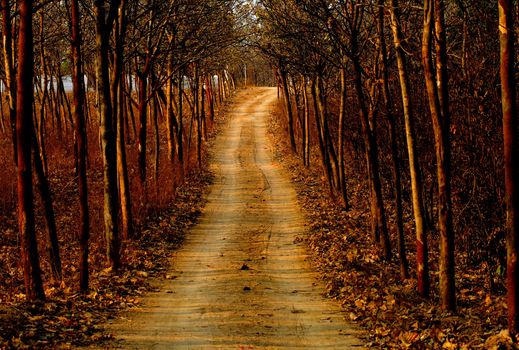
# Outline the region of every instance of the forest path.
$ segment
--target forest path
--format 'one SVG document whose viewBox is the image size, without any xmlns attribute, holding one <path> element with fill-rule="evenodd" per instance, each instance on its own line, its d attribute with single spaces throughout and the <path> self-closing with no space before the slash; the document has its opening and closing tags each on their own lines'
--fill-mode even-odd
<svg viewBox="0 0 519 350">
<path fill-rule="evenodd" d="M 154 293 L 144 299 L 142 308 L 130 312 L 123 321 L 115 321 L 110 328 L 117 338 L 122 338 L 121 347 L 133 349 L 357 349 L 363 347 L 354 328 L 346 322 L 339 306 L 321 296 L 322 289 L 302 246 L 294 241 L 306 230 L 293 186 L 279 164 L 274 161 L 267 137 L 267 122 L 270 110 L 276 99 L 276 88 L 255 88 L 239 91 L 234 106 L 229 112 L 229 122 L 222 134 L 217 136 L 211 167 L 215 177 L 206 207 L 198 223 L 188 234 L 182 248 L 172 257 L 174 279 L 165 281 L 160 292 Z"/>
</svg>

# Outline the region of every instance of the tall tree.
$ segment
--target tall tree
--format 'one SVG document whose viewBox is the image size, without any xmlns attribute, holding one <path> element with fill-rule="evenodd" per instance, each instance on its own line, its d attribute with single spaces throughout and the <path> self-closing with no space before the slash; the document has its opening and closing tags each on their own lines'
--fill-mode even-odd
<svg viewBox="0 0 519 350">
<path fill-rule="evenodd" d="M 106 252 L 110 265 L 113 269 L 117 269 L 121 266 L 120 255 L 120 241 L 118 228 L 117 166 L 116 149 L 116 135 L 114 127 L 115 123 L 112 106 L 110 91 L 109 58 L 108 60 L 110 37 L 120 0 L 114 0 L 110 1 L 108 11 L 106 11 L 105 6 L 106 1 L 102 0 L 94 0 L 94 10 L 96 22 L 96 75 L 99 97 L 100 131 L 101 135 L 103 166 L 104 198 L 104 220 L 106 243 Z"/>
<path fill-rule="evenodd" d="M 127 25 L 126 12 L 126 0 L 121 0 L 115 23 L 114 37 L 115 45 L 113 56 L 113 60 L 111 90 L 113 110 L 113 113 L 116 119 L 117 158 L 117 164 L 118 184 L 121 212 L 122 230 L 121 235 L 123 239 L 132 237 L 134 233 L 133 226 L 133 217 L 131 203 L 130 183 L 129 180 L 126 154 L 125 141 L 124 105 L 125 99 L 123 87 L 124 81 L 123 75 L 124 53 L 124 47 L 126 36 Z"/>
<path fill-rule="evenodd" d="M 508 329 L 515 338 L 519 331 L 519 288 L 518 284 L 519 262 L 518 256 L 519 252 L 519 192 L 516 184 L 519 178 L 517 139 L 517 115 L 515 71 L 514 73 L 515 55 L 514 45 L 515 39 L 513 0 L 498 0 L 499 16 L 500 62 L 501 94 L 503 125 L 504 157 L 504 167 L 506 194 L 505 198 L 506 206 L 506 236 L 507 258 L 507 273 Z"/>
<path fill-rule="evenodd" d="M 359 40 L 361 25 L 365 10 L 356 6 L 350 5 L 353 7 L 348 10 L 350 14 L 352 22 L 350 41 L 351 45 L 350 58 L 353 64 L 354 76 L 354 87 L 356 92 L 365 147 L 365 153 L 370 184 L 372 194 L 371 201 L 373 236 L 380 239 L 383 257 L 389 261 L 392 255 L 384 205 L 383 203 L 378 156 L 378 152 L 375 129 L 375 120 L 370 121 L 366 98 L 363 87 L 363 70 L 360 59 L 361 44 Z"/>
<path fill-rule="evenodd" d="M 33 188 L 31 158 L 31 140 L 34 135 L 33 116 L 33 101 L 34 97 L 33 88 L 34 63 L 32 19 L 33 5 L 32 0 L 19 0 L 19 11 L 20 17 L 18 43 L 17 101 L 16 110 L 16 134 L 18 177 L 18 219 L 20 232 L 26 294 L 28 300 L 44 300 L 45 296 L 42 282 L 34 219 Z"/>
<path fill-rule="evenodd" d="M 422 55 L 427 93 L 434 132 L 437 169 L 438 193 L 438 227 L 440 234 L 440 293 L 442 310 L 456 310 L 454 270 L 454 234 L 452 226 L 452 219 L 450 177 L 450 121 L 447 80 L 447 57 L 444 26 L 443 0 L 425 0 L 424 5 L 424 26 L 422 48 Z M 437 60 L 434 68 L 432 56 L 433 30 L 435 28 L 437 39 L 436 54 Z M 434 73 L 436 68 L 436 78 Z"/>
<path fill-rule="evenodd" d="M 84 110 L 85 102 L 83 84 L 82 61 L 82 38 L 80 24 L 79 0 L 71 0 L 71 41 L 72 63 L 73 101 L 73 111 L 75 127 L 78 181 L 80 212 L 79 240 L 80 242 L 80 261 L 79 265 L 80 277 L 80 290 L 84 291 L 88 290 L 89 282 L 89 266 L 88 262 L 89 248 L 88 244 L 90 235 L 88 199 L 87 170 L 86 166 L 87 150 L 87 139 Z"/>
<path fill-rule="evenodd" d="M 414 218 L 416 235 L 418 292 L 423 296 L 428 296 L 430 290 L 427 237 L 422 194 L 422 184 L 418 161 L 418 155 L 416 151 L 416 141 L 412 102 L 410 95 L 411 91 L 406 59 L 403 44 L 400 14 L 400 9 L 398 0 L 391 0 L 390 6 L 391 26 L 399 75 L 402 106 L 405 124 L 408 159 L 411 183 L 413 212 Z"/>
<path fill-rule="evenodd" d="M 407 258 L 406 254 L 405 239 L 403 223 L 403 214 L 401 194 L 401 177 L 399 163 L 400 163 L 397 138 L 396 123 L 396 118 L 393 107 L 393 102 L 390 95 L 388 64 L 388 59 L 385 35 L 385 20 L 384 12 L 385 0 L 378 0 L 378 10 L 377 14 L 378 20 L 378 42 L 380 58 L 382 82 L 382 90 L 384 105 L 389 126 L 389 132 L 391 148 L 393 187 L 396 216 L 396 225 L 398 240 L 398 247 L 400 264 L 401 278 L 406 280 L 409 276 Z"/>
</svg>

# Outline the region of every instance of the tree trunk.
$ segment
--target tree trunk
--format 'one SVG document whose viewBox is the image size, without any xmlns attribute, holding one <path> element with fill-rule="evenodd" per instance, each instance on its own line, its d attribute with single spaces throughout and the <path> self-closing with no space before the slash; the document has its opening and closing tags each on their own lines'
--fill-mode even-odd
<svg viewBox="0 0 519 350">
<path fill-rule="evenodd" d="M 25 287 L 27 300 L 44 300 L 45 296 L 42 282 L 34 218 L 33 191 L 31 157 L 31 140 L 33 136 L 33 73 L 34 65 L 32 21 L 32 0 L 19 0 L 19 7 L 20 18 L 18 44 L 18 59 L 16 121 L 16 135 L 18 175 L 18 218 L 21 241 L 21 257 L 23 262 Z"/>
<path fill-rule="evenodd" d="M 304 164 L 306 167 L 310 167 L 310 111 L 308 95 L 307 86 L 307 78 L 303 77 L 302 81 L 304 113 L 303 120 L 304 129 L 303 136 L 303 154 Z"/>
<path fill-rule="evenodd" d="M 106 252 L 110 265 L 114 270 L 119 269 L 121 265 L 120 256 L 120 241 L 118 228 L 117 171 L 116 146 L 116 138 L 110 92 L 110 79 L 108 65 L 108 59 L 109 41 L 113 20 L 113 13 L 118 6 L 118 1 L 114 0 L 111 4 L 109 19 L 105 19 L 104 0 L 95 0 L 94 4 L 94 8 L 96 20 L 96 77 L 98 86 L 99 96 L 100 129 L 102 145 L 103 169 L 104 193 L 104 219 L 106 242 Z"/>
<path fill-rule="evenodd" d="M 323 169 L 328 182 L 330 194 L 333 197 L 335 194 L 333 177 L 331 164 L 330 161 L 327 144 L 326 143 L 326 135 L 324 131 L 324 117 L 325 119 L 323 101 L 322 103 L 321 96 L 320 81 L 322 77 L 318 75 L 312 83 L 312 93 L 314 108 L 314 113 L 316 120 L 317 129 L 318 133 L 318 138 L 319 148 L 321 153 L 321 157 Z"/>
<path fill-rule="evenodd" d="M 191 116 L 189 123 L 189 126 L 187 134 L 187 138 L 186 157 L 187 163 L 189 166 L 191 157 L 190 155 L 191 149 L 191 145 L 193 133 L 193 126 L 197 117 L 197 108 L 196 93 L 193 92 L 196 91 L 196 85 L 193 78 L 190 82 L 190 90 L 193 95 L 193 102 L 190 101 L 189 96 L 186 95 L 186 100 L 190 108 Z"/>
<path fill-rule="evenodd" d="M 138 140 L 138 156 L 139 174 L 141 182 L 144 183 L 146 182 L 146 164 L 147 142 L 147 113 L 148 97 L 147 86 L 148 88 L 146 69 L 144 71 L 137 74 L 139 83 L 139 97 L 138 116 L 139 125 L 138 130 L 139 135 Z"/>
<path fill-rule="evenodd" d="M 89 286 L 89 266 L 88 262 L 89 250 L 88 242 L 90 237 L 87 174 L 86 162 L 87 154 L 87 139 L 84 110 L 85 108 L 85 92 L 83 88 L 83 76 L 81 62 L 82 53 L 81 50 L 81 39 L 79 0 L 71 0 L 71 20 L 72 38 L 71 42 L 72 60 L 73 105 L 73 112 L 75 124 L 77 155 L 77 165 L 79 197 L 80 213 L 79 239 L 80 247 L 80 260 L 79 264 L 80 276 L 80 290 L 84 292 L 88 290 Z"/>
<path fill-rule="evenodd" d="M 389 125 L 389 130 L 391 149 L 392 166 L 393 188 L 396 216 L 396 227 L 397 231 L 401 278 L 405 279 L 409 278 L 409 268 L 406 254 L 405 239 L 403 223 L 403 215 L 401 195 L 401 177 L 399 165 L 400 161 L 399 159 L 396 126 L 396 120 L 393 108 L 393 102 L 390 95 L 387 50 L 384 32 L 384 10 L 385 0 L 379 0 L 378 17 L 378 25 L 379 45 L 381 57 L 380 64 L 381 62 L 382 78 L 383 82 L 382 89 L 387 118 Z"/>
<path fill-rule="evenodd" d="M 515 60 L 514 45 L 515 41 L 513 4 L 512 0 L 498 0 L 499 12 L 500 63 L 501 94 L 503 121 L 504 151 L 504 164 L 506 195 L 506 236 L 507 258 L 507 292 L 508 314 L 508 328 L 512 336 L 516 336 L 519 331 L 519 289 L 518 282 L 519 262 L 518 258 L 519 250 L 519 192 L 517 188 L 517 182 L 519 178 L 517 139 L 517 120 L 516 87 L 514 68 Z"/>
<path fill-rule="evenodd" d="M 129 116 L 131 121 L 132 129 L 133 134 L 134 138 L 138 138 L 134 112 L 134 109 L 131 102 L 133 101 L 132 95 L 134 90 L 133 87 L 133 78 L 130 76 L 128 79 L 128 94 L 130 103 L 128 105 Z"/>
<path fill-rule="evenodd" d="M 117 116 L 117 167 L 119 190 L 119 194 L 121 209 L 122 231 L 122 237 L 125 239 L 132 238 L 134 234 L 131 194 L 126 154 L 125 140 L 124 107 L 124 97 L 123 88 L 121 84 L 118 85 L 117 102 L 119 106 Z"/>
<path fill-rule="evenodd" d="M 444 0 L 434 0 L 434 20 L 435 26 L 434 30 L 435 34 L 434 38 L 436 57 L 436 83 L 438 90 L 438 95 L 440 108 L 444 123 L 445 122 L 449 122 L 450 118 L 445 119 L 445 115 L 448 115 L 449 108 L 448 87 L 447 58 L 446 38 L 444 18 Z M 442 127 L 446 128 L 443 124 Z"/>
<path fill-rule="evenodd" d="M 201 169 L 202 165 L 202 156 L 201 151 L 203 143 L 207 139 L 207 135 L 206 112 L 206 89 L 204 85 L 204 83 L 201 84 L 200 99 L 200 108 L 201 130 L 201 136 L 199 136 L 200 147 L 199 148 L 199 166 Z"/>
<path fill-rule="evenodd" d="M 339 182 L 339 168 L 337 156 L 329 128 L 328 119 L 328 113 L 325 89 L 322 77 L 317 78 L 317 102 L 320 112 L 321 117 L 319 119 L 327 161 L 330 169 L 331 194 L 335 199 L 335 194 L 338 192 L 340 187 Z"/>
<path fill-rule="evenodd" d="M 173 71 L 173 56 L 170 56 L 168 64 L 168 79 L 166 85 L 166 105 L 167 127 L 168 158 L 173 167 L 175 155 L 175 132 L 178 128 L 178 124 L 173 110 L 173 77 L 172 79 Z"/>
<path fill-rule="evenodd" d="M 68 100 L 68 98 L 66 94 L 63 82 L 61 70 L 58 65 L 58 69 L 57 82 L 58 82 L 57 89 L 61 107 L 62 107 L 62 111 L 63 119 L 65 127 L 65 133 L 67 130 L 67 121 L 72 126 L 73 121 L 72 120 L 72 114 L 70 108 L 70 104 Z"/>
<path fill-rule="evenodd" d="M 50 90 L 49 108 L 53 117 L 54 122 L 58 133 L 58 136 L 63 137 L 63 128 L 61 120 L 60 107 L 58 102 L 57 91 L 54 86 L 55 74 L 55 70 L 54 72 L 51 66 L 50 71 L 50 79 L 49 83 L 50 87 L 49 92 Z M 57 80 L 56 82 L 56 88 L 57 86 Z"/>
<path fill-rule="evenodd" d="M 9 118 L 11 129 L 11 134 L 13 142 L 13 153 L 15 165 L 18 161 L 17 157 L 16 130 L 16 121 L 17 117 L 16 108 L 17 103 L 16 100 L 17 86 L 16 88 L 15 73 L 13 51 L 12 24 L 11 20 L 10 1 L 8 0 L 1 0 L 2 30 L 3 44 L 4 67 L 6 90 L 8 99 L 9 111 Z"/>
<path fill-rule="evenodd" d="M 223 94 L 224 93 L 223 88 L 223 79 L 222 75 L 218 74 L 218 89 L 219 105 L 222 105 L 224 99 Z"/>
<path fill-rule="evenodd" d="M 435 0 L 436 55 L 437 63 L 436 67 L 437 77 L 436 86 L 438 89 L 438 93 L 441 117 L 438 121 L 432 121 L 438 131 L 435 135 L 439 141 L 440 147 L 436 150 L 438 181 L 438 197 L 439 203 L 438 208 L 439 216 L 440 242 L 440 294 L 442 302 L 442 308 L 445 310 L 455 311 L 456 307 L 455 282 L 455 240 L 452 219 L 451 180 L 451 160 L 450 137 L 450 119 L 447 62 L 447 54 L 444 12 L 444 0 Z"/>
<path fill-rule="evenodd" d="M 154 164 L 154 178 L 156 186 L 155 186 L 158 191 L 158 185 L 157 187 L 158 181 L 160 161 L 160 140 L 159 129 L 158 118 L 160 105 L 155 93 L 152 100 L 153 102 L 153 111 L 152 116 L 154 136 L 155 143 Z"/>
<path fill-rule="evenodd" d="M 41 67 L 43 78 L 43 84 L 40 105 L 39 124 L 36 128 L 36 132 L 39 143 L 40 152 L 40 157 L 42 161 L 43 165 L 44 173 L 46 176 L 48 173 L 48 166 L 46 157 L 45 146 L 44 134 L 45 126 L 46 106 L 48 94 L 48 79 L 47 66 L 45 57 L 44 34 L 44 16 L 43 11 L 40 15 L 40 59 Z"/>
<path fill-rule="evenodd" d="M 4 133 L 5 133 L 7 128 L 6 127 L 4 117 L 5 116 L 4 112 L 4 108 L 3 101 L 4 97 L 1 91 L 0 92 L 0 124 L 1 132 Z M 10 120 L 8 124 L 10 125 Z"/>
<path fill-rule="evenodd" d="M 112 90 L 112 96 L 113 112 L 116 119 L 117 166 L 118 187 L 121 212 L 121 236 L 124 240 L 134 236 L 133 224 L 133 218 L 131 204 L 131 197 L 127 165 L 125 139 L 125 131 L 127 123 L 125 125 L 125 111 L 123 86 L 124 82 L 123 65 L 124 45 L 126 34 L 126 0 L 121 0 L 115 25 L 114 37 L 115 43 L 113 71 L 111 88 Z"/>
<path fill-rule="evenodd" d="M 442 8 L 444 2 L 435 0 L 438 14 L 434 16 L 435 5 L 432 0 L 425 0 L 424 5 L 424 27 L 422 47 L 422 57 L 428 98 L 435 138 L 435 146 L 437 166 L 438 196 L 438 216 L 440 236 L 440 293 L 442 309 L 454 311 L 456 307 L 454 272 L 454 233 L 452 227 L 451 201 L 450 194 L 450 158 L 449 119 L 447 92 L 447 86 L 440 84 L 435 80 L 431 49 L 432 48 L 434 17 L 436 17 L 436 22 L 443 21 Z M 446 58 L 446 48 L 442 44 L 440 50 L 436 55 L 445 55 L 441 60 L 443 64 L 435 69 L 444 71 L 438 73 L 444 83 L 446 78 L 445 66 Z M 446 99 L 440 99 L 441 94 Z M 443 90 L 439 91 L 440 86 Z"/>
<path fill-rule="evenodd" d="M 198 63 L 194 63 L 194 84 L 193 89 L 194 107 L 194 111 L 197 129 L 197 141 L 196 145 L 197 155 L 197 161 L 200 169 L 201 168 L 202 148 L 202 135 L 203 133 L 202 128 L 202 124 L 200 106 L 200 84 L 199 67 Z"/>
<path fill-rule="evenodd" d="M 298 85 L 296 79 L 291 78 L 293 79 L 290 79 L 293 91 L 294 91 L 294 100 L 296 111 L 297 122 L 299 127 L 299 129 L 302 134 L 303 125 L 302 114 L 302 110 L 300 100 L 300 94 L 298 90 Z M 296 131 L 296 136 L 298 136 Z"/>
<path fill-rule="evenodd" d="M 391 25 L 399 74 L 402 102 L 406 133 L 406 139 L 409 163 L 412 197 L 414 221 L 415 221 L 417 260 L 417 286 L 419 294 L 425 297 L 429 296 L 430 288 L 430 284 L 428 255 L 427 232 L 425 223 L 422 190 L 422 184 L 419 167 L 418 156 L 416 152 L 416 140 L 414 126 L 413 110 L 411 105 L 412 101 L 409 95 L 410 86 L 404 50 L 402 46 L 402 35 L 401 31 L 399 5 L 397 0 L 391 0 Z"/>
<path fill-rule="evenodd" d="M 373 191 L 372 202 L 372 219 L 380 237 L 381 241 L 382 254 L 383 258 L 389 261 L 392 255 L 388 231 L 387 227 L 385 211 L 383 203 L 376 144 L 376 141 L 370 126 L 367 107 L 362 86 L 362 76 L 360 63 L 358 57 L 354 55 L 353 63 L 355 78 L 355 88 L 360 108 L 360 116 L 364 137 L 367 166 L 371 189 Z M 377 233 L 373 233 L 373 237 L 377 237 Z"/>
<path fill-rule="evenodd" d="M 338 177 L 339 184 L 339 188 L 344 207 L 349 208 L 346 185 L 345 162 L 344 131 L 346 115 L 346 106 L 347 92 L 346 88 L 347 84 L 346 75 L 346 71 L 344 67 L 340 67 L 340 90 L 341 88 L 340 97 L 339 124 L 338 137 L 338 145 L 339 179 Z"/>
<path fill-rule="evenodd" d="M 287 79 L 287 74 L 282 66 L 279 69 L 282 82 L 284 99 L 285 99 L 285 110 L 287 118 L 288 124 L 288 129 L 290 140 L 290 145 L 293 152 L 296 153 L 296 145 L 294 133 L 293 113 Z"/>
<path fill-rule="evenodd" d="M 49 183 L 45 172 L 40 150 L 36 136 L 35 130 L 33 128 L 32 145 L 34 160 L 35 171 L 38 181 L 37 186 L 44 208 L 44 214 L 46 227 L 47 243 L 47 250 L 51 267 L 51 274 L 54 281 L 58 282 L 62 281 L 62 269 L 57 232 L 54 210 Z"/>
<path fill-rule="evenodd" d="M 210 119 L 213 123 L 214 122 L 215 112 L 215 105 L 214 107 L 215 99 L 214 91 L 213 78 L 211 74 L 210 74 L 207 79 L 208 95 L 209 109 L 210 115 Z"/>
<path fill-rule="evenodd" d="M 181 165 L 181 170 L 183 173 L 184 161 L 183 138 L 183 78 L 184 78 L 182 69 L 179 71 L 178 82 L 178 119 L 177 142 L 177 153 L 179 161 Z"/>
</svg>

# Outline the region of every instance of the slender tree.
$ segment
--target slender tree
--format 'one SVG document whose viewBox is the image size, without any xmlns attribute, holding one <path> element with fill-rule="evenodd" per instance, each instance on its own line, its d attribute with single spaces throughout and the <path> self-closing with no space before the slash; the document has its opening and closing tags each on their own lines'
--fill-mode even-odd
<svg viewBox="0 0 519 350">
<path fill-rule="evenodd" d="M 181 68 L 178 73 L 177 87 L 178 93 L 178 118 L 177 141 L 177 154 L 179 161 L 181 165 L 182 174 L 184 169 L 184 151 L 183 136 L 184 132 L 183 127 L 183 102 L 184 98 L 183 94 L 184 74 L 183 70 Z"/>
<path fill-rule="evenodd" d="M 303 159 L 305 167 L 310 167 L 311 163 L 310 162 L 310 147 L 311 143 L 310 136 L 310 106 L 308 95 L 308 80 L 306 76 L 302 76 L 302 89 L 304 110 L 303 119 L 304 130 L 303 137 Z"/>
<path fill-rule="evenodd" d="M 44 300 L 45 296 L 41 274 L 35 228 L 34 215 L 33 192 L 31 157 L 31 140 L 34 134 L 33 117 L 33 74 L 34 64 L 32 19 L 33 7 L 33 0 L 19 0 L 19 13 L 20 17 L 18 43 L 17 103 L 16 108 L 16 134 L 18 177 L 18 220 L 20 232 L 26 294 L 28 300 Z"/>
<path fill-rule="evenodd" d="M 125 143 L 125 130 L 124 107 L 125 98 L 123 89 L 124 81 L 123 75 L 124 53 L 124 46 L 126 37 L 127 25 L 126 13 L 127 5 L 126 0 L 120 0 L 120 4 L 117 17 L 116 17 L 114 34 L 115 48 L 113 56 L 113 62 L 111 88 L 113 111 L 116 120 L 117 164 L 118 186 L 121 211 L 122 230 L 121 235 L 124 240 L 134 235 L 133 224 L 133 217 L 131 203 L 131 197 Z"/>
<path fill-rule="evenodd" d="M 290 142 L 291 148 L 293 152 L 296 152 L 296 146 L 294 130 L 293 111 L 290 96 L 287 79 L 288 79 L 285 65 L 280 59 L 279 66 L 279 74 L 281 81 L 282 88 L 283 94 L 285 101 L 285 110 L 288 123 Z"/>
<path fill-rule="evenodd" d="M 378 42 L 380 58 L 382 83 L 382 90 L 384 105 L 389 126 L 389 131 L 391 150 L 393 185 L 394 198 L 396 215 L 396 225 L 398 240 L 398 250 L 399 254 L 401 278 L 406 280 L 409 276 L 407 258 L 406 254 L 405 239 L 403 224 L 403 213 L 401 195 L 401 176 L 400 172 L 396 125 L 396 119 L 393 107 L 393 102 L 390 95 L 387 49 L 384 30 L 385 28 L 384 19 L 384 10 L 385 0 L 378 0 L 378 10 L 377 14 L 378 20 Z"/>
<path fill-rule="evenodd" d="M 398 0 L 391 0 L 390 6 L 391 26 L 398 68 L 403 113 L 406 133 L 406 139 L 411 185 L 413 211 L 416 235 L 418 292 L 423 296 L 428 296 L 430 289 L 429 275 L 428 252 L 427 236 L 424 213 L 422 190 L 422 184 L 418 161 L 418 155 L 416 151 L 416 141 L 412 103 L 410 95 L 411 90 L 410 85 L 407 64 L 403 44 L 400 14 L 400 9 Z"/>
<path fill-rule="evenodd" d="M 33 129 L 33 134 L 31 138 L 31 145 L 33 152 L 34 168 L 37 178 L 37 188 L 42 201 L 44 212 L 47 241 L 46 243 L 49 260 L 51 267 L 51 275 L 53 280 L 58 283 L 62 281 L 62 268 L 57 230 L 54 207 L 51 192 L 50 185 L 44 168 L 44 164 L 42 155 L 35 130 Z"/>
<path fill-rule="evenodd" d="M 363 88 L 362 79 L 362 68 L 360 60 L 360 44 L 358 40 L 358 28 L 352 28 L 351 41 L 351 59 L 353 64 L 354 74 L 354 85 L 359 106 L 359 111 L 365 146 L 365 153 L 372 194 L 371 206 L 372 214 L 372 225 L 374 229 L 373 237 L 380 237 L 380 241 L 382 250 L 382 256 L 389 261 L 392 255 L 384 205 L 382 196 L 377 147 L 376 136 L 374 129 L 374 122 L 370 123 L 366 99 Z M 356 23 L 363 16 L 355 9 L 353 18 L 357 18 Z"/>
<path fill-rule="evenodd" d="M 88 263 L 90 230 L 89 221 L 88 193 L 86 160 L 87 156 L 87 139 L 84 110 L 85 106 L 85 102 L 83 86 L 82 60 L 82 38 L 80 24 L 79 0 L 71 0 L 71 41 L 72 63 L 73 101 L 73 111 L 75 128 L 76 144 L 78 181 L 80 212 L 79 241 L 80 243 L 80 260 L 79 264 L 80 278 L 80 291 L 86 291 L 89 287 L 89 265 Z"/>
<path fill-rule="evenodd" d="M 1 0 L 2 30 L 2 44 L 3 57 L 6 91 L 8 100 L 9 112 L 9 118 L 12 134 L 13 146 L 13 153 L 15 164 L 17 164 L 16 126 L 16 91 L 17 93 L 14 62 L 13 47 L 11 5 L 9 0 Z"/>
<path fill-rule="evenodd" d="M 514 68 L 515 58 L 514 48 L 515 36 L 513 2 L 509 0 L 498 0 L 499 16 L 500 60 L 501 95 L 503 123 L 504 161 L 504 167 L 506 194 L 505 198 L 506 206 L 506 236 L 507 258 L 507 277 L 508 329 L 515 338 L 519 331 L 519 288 L 518 283 L 519 263 L 519 192 L 517 186 L 517 182 L 519 178 L 517 139 L 517 120 L 516 85 Z"/>
<path fill-rule="evenodd" d="M 456 310 L 454 271 L 454 234 L 452 226 L 450 179 L 450 121 L 447 84 L 445 34 L 443 28 L 443 1 L 435 0 L 425 0 L 424 5 L 424 26 L 422 48 L 422 57 L 428 98 L 434 133 L 437 168 L 438 194 L 438 226 L 440 234 L 440 291 L 442 310 Z M 436 50 L 437 60 L 436 67 L 433 66 L 432 53 L 433 31 L 435 25 L 439 43 Z M 435 67 L 437 74 L 435 79 L 434 71 Z"/>
<path fill-rule="evenodd" d="M 104 198 L 104 221 L 106 241 L 106 252 L 110 265 L 113 269 L 117 269 L 121 266 L 120 255 L 120 241 L 118 229 L 118 209 L 117 186 L 116 134 L 114 128 L 114 120 L 110 90 L 109 62 L 108 58 L 110 37 L 120 0 L 111 0 L 108 12 L 105 8 L 105 1 L 101 0 L 94 0 L 94 10 L 96 22 L 96 75 L 99 97 L 100 130 L 101 136 L 103 164 Z"/>
<path fill-rule="evenodd" d="M 178 123 L 173 109 L 174 93 L 174 81 L 173 77 L 174 71 L 174 57 L 171 53 L 168 57 L 167 73 L 168 77 L 166 85 L 166 106 L 167 128 L 168 155 L 168 159 L 172 166 L 174 165 L 176 141 L 175 143 L 175 134 L 178 129 Z M 174 37 L 170 38 L 170 42 L 174 41 Z"/>
<path fill-rule="evenodd" d="M 346 122 L 347 106 L 346 108 L 347 94 L 347 83 L 346 68 L 342 65 L 340 68 L 340 104 L 339 117 L 338 144 L 339 180 L 339 187 L 344 207 L 347 208 L 349 207 L 346 184 L 345 163 L 345 148 L 344 131 Z M 309 124 L 306 121 L 305 124 Z M 304 133 L 307 133 L 306 129 Z"/>
</svg>

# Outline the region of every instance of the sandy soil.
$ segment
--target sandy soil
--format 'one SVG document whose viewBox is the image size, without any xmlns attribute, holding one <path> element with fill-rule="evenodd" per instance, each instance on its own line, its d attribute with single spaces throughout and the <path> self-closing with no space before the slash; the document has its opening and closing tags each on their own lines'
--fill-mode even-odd
<svg viewBox="0 0 519 350">
<path fill-rule="evenodd" d="M 347 323 L 338 305 L 321 296 L 323 289 L 302 246 L 295 241 L 306 229 L 303 217 L 298 207 L 293 186 L 279 164 L 274 161 L 266 133 L 266 122 L 276 97 L 276 89 L 256 88 L 240 92 L 230 113 L 229 123 L 224 132 L 216 138 L 215 153 L 211 166 L 216 178 L 206 208 L 198 223 L 187 236 L 185 244 L 172 258 L 172 279 L 161 284 L 160 291 L 144 299 L 142 307 L 115 321 L 110 327 L 123 348 L 138 349 L 338 349 L 362 348 L 362 343 L 357 337 L 359 331 Z"/>
</svg>

